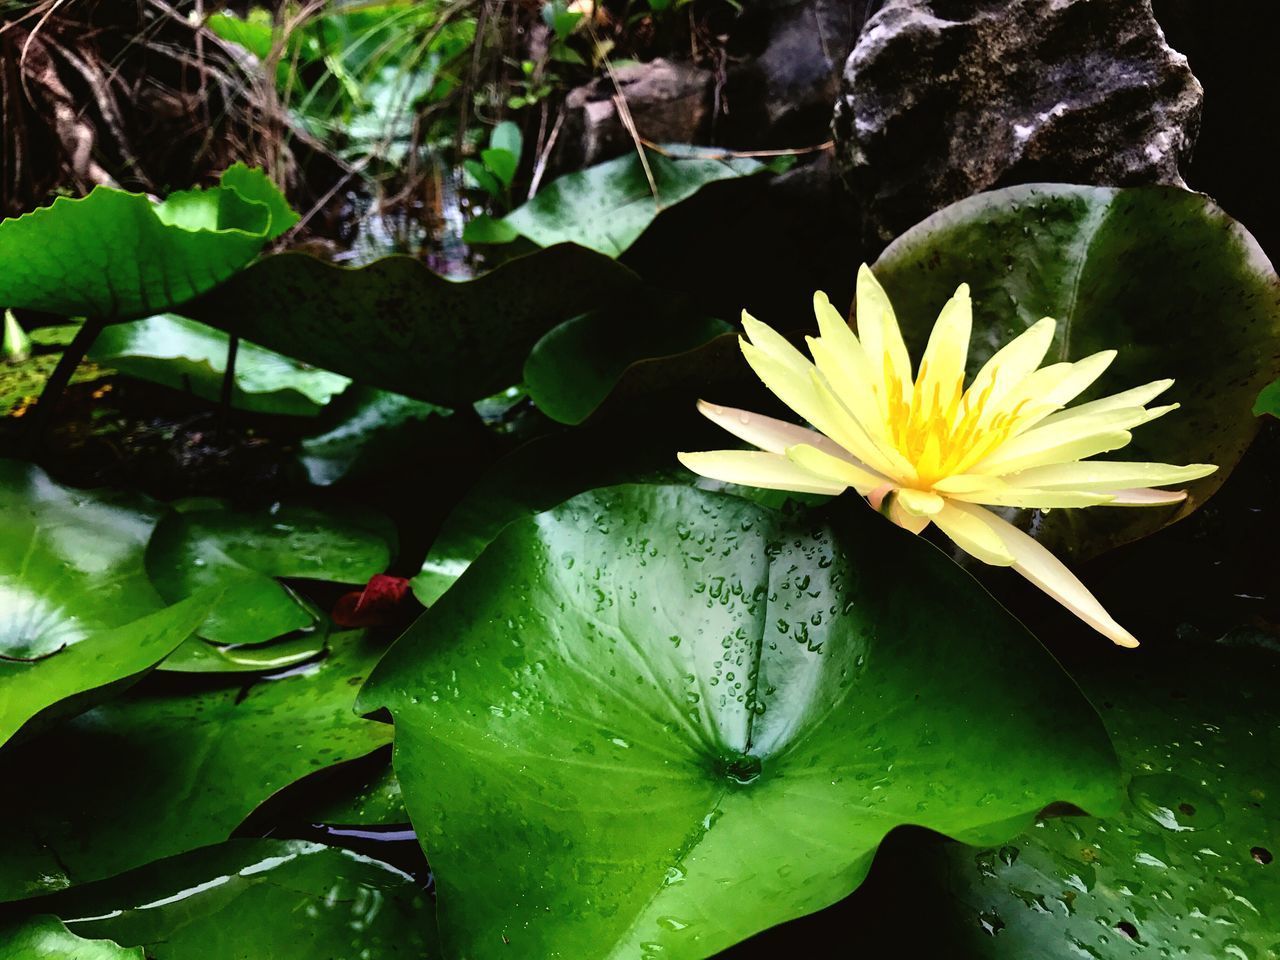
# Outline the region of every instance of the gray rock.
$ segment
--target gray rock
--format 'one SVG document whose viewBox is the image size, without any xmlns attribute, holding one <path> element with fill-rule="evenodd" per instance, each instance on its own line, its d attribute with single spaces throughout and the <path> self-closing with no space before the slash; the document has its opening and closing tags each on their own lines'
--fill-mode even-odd
<svg viewBox="0 0 1280 960">
<path fill-rule="evenodd" d="M 890 0 L 867 24 L 847 62 L 833 124 L 842 176 L 860 206 L 866 242 L 881 245 L 942 206 L 977 192 L 1014 183 L 1053 181 L 1110 185 L 1183 184 L 1179 167 L 1189 159 L 1198 129 L 1203 93 L 1185 58 L 1168 46 L 1147 0 Z"/>
<path fill-rule="evenodd" d="M 551 166 L 553 171 L 575 170 L 611 159 L 634 149 L 634 143 L 618 112 L 614 99 L 619 87 L 640 136 L 654 142 L 687 143 L 707 143 L 710 131 L 714 76 L 711 72 L 691 65 L 657 59 L 616 69 L 617 88 L 607 75 L 570 91 L 565 100 L 565 119 L 559 132 Z"/>
</svg>

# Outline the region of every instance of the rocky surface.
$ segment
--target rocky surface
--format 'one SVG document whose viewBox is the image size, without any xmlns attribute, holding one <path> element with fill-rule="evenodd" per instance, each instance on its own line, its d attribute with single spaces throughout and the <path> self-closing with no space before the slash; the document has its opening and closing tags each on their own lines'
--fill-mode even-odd
<svg viewBox="0 0 1280 960">
<path fill-rule="evenodd" d="M 975 192 L 1020 182 L 1053 181 L 1123 185 L 1166 183 L 1183 185 L 1180 169 L 1188 161 L 1198 129 L 1203 93 L 1184 56 L 1169 47 L 1147 0 L 889 0 L 866 25 L 846 63 L 834 121 L 840 172 L 860 207 L 865 241 L 880 246 L 933 211 Z"/>
<path fill-rule="evenodd" d="M 556 171 L 575 170 L 611 159 L 634 149 L 634 143 L 618 111 L 615 98 L 620 87 L 639 135 L 653 142 L 688 143 L 706 143 L 710 134 L 714 76 L 711 71 L 662 59 L 620 67 L 615 70 L 617 86 L 606 76 L 570 91 L 565 100 L 565 119 L 558 134 L 552 169 Z"/>
</svg>

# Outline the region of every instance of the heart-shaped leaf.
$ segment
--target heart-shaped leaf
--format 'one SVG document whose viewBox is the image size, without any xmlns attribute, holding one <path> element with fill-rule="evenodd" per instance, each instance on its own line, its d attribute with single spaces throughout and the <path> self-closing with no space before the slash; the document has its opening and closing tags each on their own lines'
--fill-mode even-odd
<svg viewBox="0 0 1280 960">
<path fill-rule="evenodd" d="M 86 940 L 70 932 L 57 917 L 50 915 L 37 915 L 16 923 L 0 924 L 0 948 L 4 949 L 6 956 L 28 960 L 56 960 L 61 957 L 70 960 L 146 960 L 142 947 L 126 948 L 110 940 Z"/>
<path fill-rule="evenodd" d="M 183 641 L 202 620 L 209 602 L 196 599 L 167 608 L 146 575 L 143 562 L 145 548 L 161 509 L 137 497 L 75 490 L 57 484 L 35 466 L 0 459 L 0 746 L 36 716 L 47 712 L 72 713 L 146 672 Z"/>
<path fill-rule="evenodd" d="M 416 258 L 395 255 L 355 269 L 331 265 L 299 252 L 268 256 L 208 296 L 183 308 L 183 314 L 289 356 L 350 377 L 366 385 L 441 404 L 458 406 L 486 397 L 518 381 L 525 356 L 542 335 L 562 321 L 628 295 L 639 283 L 633 273 L 603 256 L 572 245 L 561 245 L 516 258 L 471 281 L 450 281 L 432 272 Z"/>
<path fill-rule="evenodd" d="M 235 840 L 154 863 L 110 880 L 32 902 L 27 909 L 56 914 L 79 936 L 104 937 L 139 948 L 158 960 L 245 960 L 249 958 L 296 960 L 375 958 L 379 960 L 430 960 L 438 955 L 434 920 L 429 899 L 412 878 L 394 867 L 346 850 L 301 841 Z M 75 954 L 97 960 L 96 955 Z"/>
<path fill-rule="evenodd" d="M 1134 442 L 1118 454 L 1123 459 L 1220 465 L 1217 473 L 1189 485 L 1190 496 L 1180 508 L 1055 510 L 1035 525 L 1036 536 L 1059 552 L 1083 557 L 1145 535 L 1190 512 L 1216 490 L 1240 458 L 1258 428 L 1251 409 L 1260 389 L 1280 373 L 1280 280 L 1252 236 L 1205 196 L 1172 188 L 1112 188 L 1043 184 L 1008 188 L 959 201 L 912 228 L 887 248 L 872 269 L 890 294 L 913 355 L 918 357 L 940 308 L 962 281 L 971 284 L 975 315 L 971 373 L 998 348 L 1045 315 L 1060 321 L 1047 361 L 1076 360 L 1098 351 L 1115 348 L 1120 354 L 1092 391 L 1099 396 L 1169 377 L 1178 381 L 1165 396 L 1183 409 L 1134 431 Z"/>
<path fill-rule="evenodd" d="M 361 584 L 387 568 L 396 534 L 386 519 L 372 511 L 353 508 L 328 510 L 288 504 L 253 512 L 236 511 L 217 503 L 196 503 L 166 517 L 156 529 L 146 553 L 146 569 L 159 592 L 172 601 L 201 591 L 220 592 L 220 598 L 198 632 L 206 639 L 224 644 L 258 644 L 295 631 L 316 629 L 321 622 L 319 613 L 275 577 L 285 577 Z"/>
<path fill-rule="evenodd" d="M 967 840 L 1003 838 L 1052 800 L 1106 806 L 1117 788 L 1114 756 L 1097 715 L 1045 650 L 966 575 L 932 547 L 854 502 L 828 525 L 803 517 L 794 521 L 738 498 L 675 487 L 630 486 L 587 493 L 550 512 L 512 524 L 383 659 L 360 697 L 359 709 L 389 706 L 396 723 L 395 765 L 411 816 L 435 869 L 443 945 L 454 956 L 705 957 L 763 928 L 833 903 L 860 883 L 885 833 L 914 822 Z"/>
<path fill-rule="evenodd" d="M 74 316 L 89 316 L 108 321 L 126 320 L 167 311 L 217 286 L 252 261 L 267 242 L 297 221 L 281 195 L 261 173 L 238 165 L 225 172 L 221 186 L 175 193 L 159 204 L 142 195 L 100 186 L 83 199 L 58 198 L 49 206 L 0 223 L 0 304 Z"/>
<path fill-rule="evenodd" d="M 211 401 L 220 399 L 228 355 L 229 334 L 174 314 L 161 314 L 146 319 L 107 327 L 98 337 L 88 356 L 96 362 L 119 372 L 192 393 Z M 312 415 L 350 385 L 349 378 L 311 367 L 243 341 L 237 351 L 232 405 L 240 409 L 273 414 Z"/>
<path fill-rule="evenodd" d="M 0 757 L 0 778 L 23 787 L 0 794 L 0 900 L 21 898 L 109 876 L 154 860 L 225 839 L 259 804 L 295 781 L 324 768 L 366 755 L 388 743 L 388 727 L 352 713 L 356 689 L 381 652 L 356 633 L 331 637 L 331 655 L 284 677 L 250 684 L 211 685 L 200 678 L 178 685 L 172 677 L 156 675 L 119 701 L 99 707 Z"/>
<path fill-rule="evenodd" d="M 540 190 L 533 198 L 503 219 L 503 223 L 542 246 L 569 242 L 618 258 L 633 244 L 663 209 L 678 204 L 712 182 L 768 171 L 770 167 L 754 159 L 727 157 L 722 153 L 681 145 L 672 145 L 659 150 L 645 149 L 648 170 L 634 151 L 623 156 L 556 179 Z"/>
</svg>

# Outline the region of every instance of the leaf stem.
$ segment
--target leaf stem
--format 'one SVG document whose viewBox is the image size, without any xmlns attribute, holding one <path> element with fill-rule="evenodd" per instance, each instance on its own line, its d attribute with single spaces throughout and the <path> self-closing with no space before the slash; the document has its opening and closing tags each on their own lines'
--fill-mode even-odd
<svg viewBox="0 0 1280 960">
<path fill-rule="evenodd" d="M 236 368 L 240 339 L 237 335 L 231 334 L 228 339 L 228 348 L 223 380 L 221 385 L 220 406 L 220 418 L 224 427 L 229 422 L 232 406 Z"/>
<path fill-rule="evenodd" d="M 102 317 L 88 317 L 63 352 L 54 370 L 45 384 L 31 417 L 30 434 L 34 442 L 45 435 L 57 404 L 65 392 L 75 371 L 107 323 Z"/>
</svg>

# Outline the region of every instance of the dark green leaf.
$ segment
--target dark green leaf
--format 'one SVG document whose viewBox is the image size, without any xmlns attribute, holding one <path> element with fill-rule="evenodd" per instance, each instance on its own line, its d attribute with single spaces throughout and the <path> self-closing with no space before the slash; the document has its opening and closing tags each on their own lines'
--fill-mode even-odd
<svg viewBox="0 0 1280 960">
<path fill-rule="evenodd" d="M 465 159 L 462 164 L 466 173 L 474 182 L 476 186 L 483 190 L 491 196 L 499 198 L 502 194 L 502 187 L 497 178 L 479 161 L 472 159 Z"/>
<path fill-rule="evenodd" d="M 1123 189 L 1056 185 L 1017 186 L 963 200 L 919 224 L 890 245 L 873 268 L 893 301 L 913 353 L 917 357 L 940 309 L 961 281 L 972 286 L 975 326 L 971 367 L 1043 316 L 1059 320 L 1058 335 L 1046 362 L 1078 359 L 1100 350 L 1117 349 L 1120 355 L 1090 393 L 1100 395 L 1171 377 L 1178 382 L 1159 402 L 1177 401 L 1183 409 L 1134 431 L 1134 442 L 1118 454 L 1124 459 L 1179 463 L 1204 462 L 1220 464 L 1220 471 L 1189 486 L 1191 495 L 1181 508 L 1058 510 L 1043 518 L 1035 533 L 1057 551 L 1081 557 L 1145 535 L 1192 511 L 1220 486 L 1258 429 L 1250 409 L 1260 389 L 1280 372 L 1280 280 L 1251 236 L 1205 196 L 1172 188 Z"/>
<path fill-rule="evenodd" d="M 35 466 L 0 459 L 0 746 L 31 720 L 44 712 L 72 713 L 149 670 L 197 627 L 208 608 L 207 600 L 194 600 L 167 608 L 146 575 L 143 562 L 145 548 L 161 509 L 137 497 L 75 490 L 57 484 Z"/>
<path fill-rule="evenodd" d="M 517 258 L 472 281 L 453 282 L 433 273 L 417 259 L 391 256 L 357 270 L 334 266 L 302 254 L 288 253 L 267 257 L 182 313 L 311 364 L 349 376 L 361 383 L 444 405 L 459 406 L 497 392 L 517 381 L 525 358 L 536 341 L 557 323 L 629 294 L 639 282 L 633 273 L 601 256 L 568 244 Z"/>
<path fill-rule="evenodd" d="M 630 365 L 645 361 L 659 363 L 668 356 L 689 351 L 733 329 L 728 323 L 714 318 L 690 317 L 680 311 L 633 309 L 623 306 L 594 311 L 572 319 L 551 330 L 534 346 L 524 366 L 524 381 L 535 404 L 551 418 L 567 424 L 580 424 L 602 403 Z"/>
<path fill-rule="evenodd" d="M 828 526 L 812 519 L 791 521 L 740 499 L 681 488 L 632 486 L 593 491 L 540 516 L 512 524 L 382 660 L 360 697 L 360 709 L 388 706 L 396 720 L 395 764 L 407 804 L 436 874 L 443 945 L 449 955 L 477 958 L 519 955 L 703 958 L 765 927 L 830 905 L 860 884 L 884 835 L 898 824 L 915 823 L 970 841 L 997 842 L 1051 801 L 1066 800 L 1094 809 L 1114 800 L 1115 758 L 1098 717 L 1050 655 L 969 577 L 929 545 L 854 502 Z"/>
<path fill-rule="evenodd" d="M 511 243 L 519 237 L 519 233 L 511 227 L 503 220 L 494 218 L 488 214 L 481 213 L 469 220 L 464 227 L 462 238 L 466 244 L 502 244 Z"/>
<path fill-rule="evenodd" d="M 360 584 L 387 569 L 396 534 L 384 517 L 368 510 L 350 508 L 328 511 L 296 505 L 280 505 L 265 511 L 243 512 L 204 502 L 166 517 L 157 528 L 146 553 L 146 568 L 159 593 L 173 601 L 206 589 L 222 595 L 198 632 L 205 639 L 225 644 L 259 644 L 295 631 L 317 629 L 320 615 L 275 577 L 286 577 Z"/>
<path fill-rule="evenodd" d="M 1270 415 L 1274 417 L 1280 417 L 1280 379 L 1267 385 L 1259 394 L 1253 406 L 1253 412 L 1255 416 Z"/>
<path fill-rule="evenodd" d="M 570 242 L 617 258 L 645 231 L 660 211 L 692 196 L 710 182 L 763 172 L 766 166 L 750 158 L 721 159 L 721 155 L 691 147 L 677 145 L 664 148 L 671 156 L 647 150 L 648 164 L 654 180 L 652 187 L 637 154 L 633 153 L 559 178 L 540 190 L 536 196 L 506 217 L 504 222 L 541 246 Z"/>
<path fill-rule="evenodd" d="M 213 402 L 220 399 L 228 354 L 229 334 L 179 316 L 164 313 L 147 319 L 106 327 L 88 354 L 93 359 L 120 372 L 190 392 Z M 235 364 L 235 386 L 232 399 L 234 407 L 263 413 L 312 415 L 351 384 L 347 377 L 315 369 L 248 342 L 241 342 Z"/>
<path fill-rule="evenodd" d="M 393 867 L 349 851 L 301 841 L 236 840 L 155 863 L 110 880 L 36 902 L 37 908 L 55 911 L 75 933 L 143 947 L 155 960 L 432 960 L 438 956 L 434 917 L 429 899 L 410 877 Z"/>
<path fill-rule="evenodd" d="M 243 673 L 277 671 L 298 665 L 314 658 L 325 649 L 327 636 L 323 629 L 313 629 L 272 643 L 257 645 L 226 645 L 209 642 L 197 636 L 190 637 L 162 662 L 158 669 L 165 672 L 188 673 Z"/>
<path fill-rule="evenodd" d="M 99 186 L 83 199 L 57 198 L 52 205 L 0 223 L 0 304 L 74 316 L 88 315 L 115 322 L 167 311 L 215 287 L 253 260 L 273 234 L 273 213 L 287 208 L 265 179 L 242 167 L 228 171 L 231 182 L 219 187 L 175 193 L 158 205 L 145 196 Z"/>
<path fill-rule="evenodd" d="M 519 158 L 506 149 L 496 148 L 490 148 L 482 151 L 481 157 L 485 166 L 501 183 L 503 187 L 509 187 L 515 175 L 517 169 Z"/>
<path fill-rule="evenodd" d="M 86 940 L 70 932 L 57 917 L 49 915 L 36 915 L 22 922 L 0 924 L 0 948 L 4 956 L 18 960 L 146 960 L 143 948 L 125 948 L 110 940 Z"/>
<path fill-rule="evenodd" d="M 109 876 L 159 858 L 225 839 L 261 803 L 302 776 L 371 753 L 390 739 L 386 725 L 357 717 L 351 710 L 358 686 L 381 652 L 355 633 L 332 637 L 330 657 L 281 679 L 261 681 L 247 686 L 202 684 L 199 679 L 186 687 L 155 677 L 124 699 L 99 707 L 0 757 L 0 778 L 24 787 L 0 794 L 0 900 L 15 899 Z"/>
</svg>

